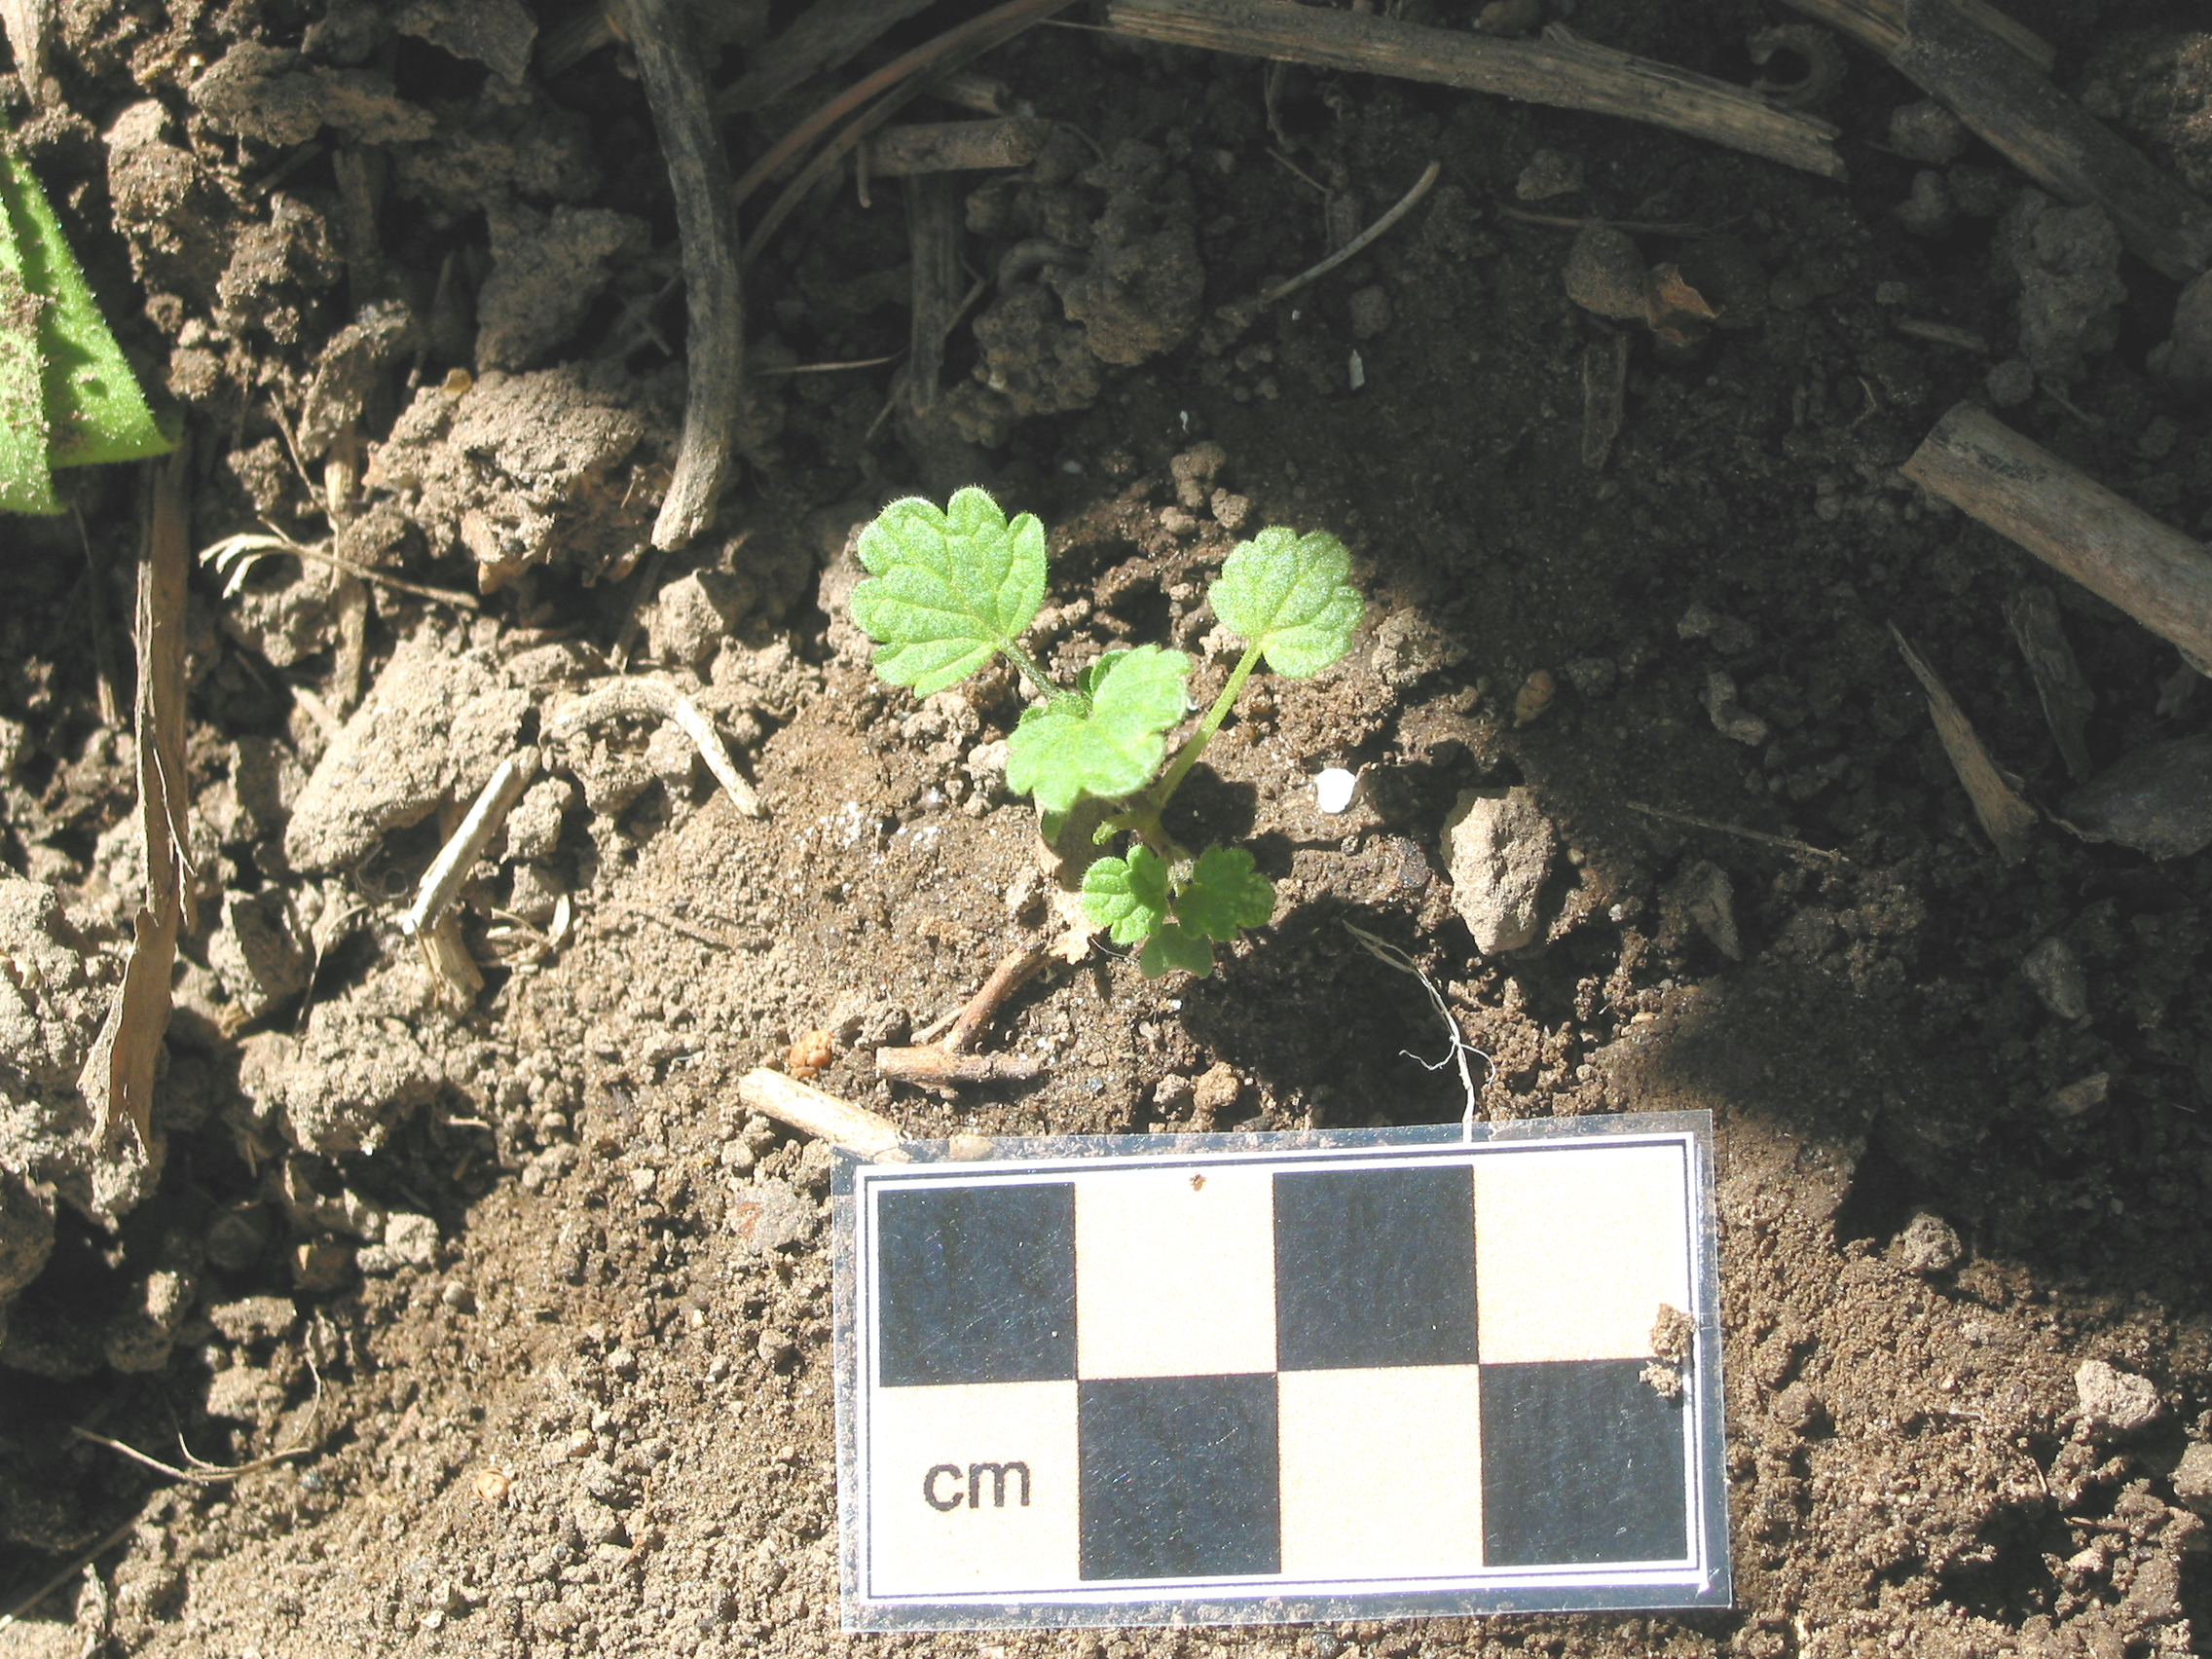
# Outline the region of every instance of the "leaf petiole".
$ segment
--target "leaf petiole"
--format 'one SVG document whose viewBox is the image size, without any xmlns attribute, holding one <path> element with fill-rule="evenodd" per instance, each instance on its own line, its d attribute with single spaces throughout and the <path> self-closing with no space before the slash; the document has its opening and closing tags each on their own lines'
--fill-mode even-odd
<svg viewBox="0 0 2212 1659">
<path fill-rule="evenodd" d="M 1199 726 L 1180 748 L 1165 774 L 1147 795 L 1152 823 L 1157 830 L 1159 816 L 1223 723 L 1263 652 L 1262 644 L 1248 645 Z"/>
</svg>

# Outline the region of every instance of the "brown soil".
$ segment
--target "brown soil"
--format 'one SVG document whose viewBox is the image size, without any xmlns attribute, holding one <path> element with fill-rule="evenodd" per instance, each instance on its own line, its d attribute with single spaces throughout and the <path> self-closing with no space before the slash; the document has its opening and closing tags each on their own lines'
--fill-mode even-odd
<svg viewBox="0 0 2212 1659">
<path fill-rule="evenodd" d="M 2045 826 L 2009 869 L 1980 832 L 1887 629 L 1904 629 L 2039 805 L 2070 787 L 2003 614 L 2009 595 L 2048 585 L 2095 696 L 2093 759 L 2203 729 L 2212 698 L 2137 626 L 1912 488 L 1895 470 L 1941 411 L 1969 395 L 2185 531 L 2212 533 L 2212 416 L 2147 368 L 2176 288 L 2069 232 L 2093 270 L 2020 278 L 2018 177 L 1974 144 L 1944 166 L 1949 215 L 1899 223 L 1920 167 L 1890 141 L 1914 90 L 1855 49 L 1834 98 L 1847 187 L 1637 126 L 1367 78 L 1283 74 L 1271 117 L 1255 63 L 1044 27 L 979 65 L 1062 129 L 1022 181 L 963 181 L 972 268 L 1047 238 L 955 336 L 937 411 L 879 423 L 895 368 L 779 374 L 904 348 L 907 241 L 898 187 L 811 197 L 750 276 L 755 398 L 740 481 L 704 544 L 631 568 L 673 456 L 683 393 L 673 212 L 641 93 L 607 45 L 548 77 L 521 0 L 273 0 L 218 7 L 68 0 L 45 101 L 0 94 L 150 380 L 192 416 L 197 545 L 264 521 L 410 582 L 486 594 L 476 613 L 281 557 L 192 598 L 194 840 L 208 931 L 187 943 L 161 1107 L 162 1180 L 128 1215 L 97 1213 L 74 1085 L 138 893 L 129 740 L 100 719 L 102 662 L 126 662 L 134 493 L 120 472 L 75 479 L 97 568 L 67 524 L 10 520 L 0 585 L 0 760 L 6 763 L 0 1284 L 18 1284 L 0 1351 L 0 1609 L 63 1570 L 0 1653 L 1046 1655 L 2110 1656 L 2199 1652 L 2212 1585 L 2183 1453 L 2211 1439 L 2212 853 L 2160 862 Z M 825 1086 L 924 1135 L 1446 1121 L 1459 1106 L 1432 1010 L 1339 925 L 1350 919 L 1414 954 L 1488 1060 L 1491 1118 L 1708 1108 L 1717 1116 L 1737 1611 L 1690 1617 L 1531 1617 L 1242 1630 L 845 1639 L 837 1634 L 825 1155 L 742 1111 L 733 1082 L 814 1029 L 832 1034 Z M 1238 537 L 1271 524 L 1340 534 L 1373 603 L 1354 654 L 1312 682 L 1265 682 L 1178 802 L 1190 834 L 1246 838 L 1278 887 L 1276 918 L 1200 980 L 1148 981 L 1104 948 L 1025 987 L 988 1040 L 1048 1061 L 1040 1080 L 940 1099 L 876 1083 L 870 1054 L 960 1003 L 1011 943 L 1048 928 L 1031 814 L 993 768 L 1020 699 L 1004 678 L 920 703 L 876 684 L 842 612 L 849 531 L 892 496 L 978 481 L 1054 528 L 1048 654 L 1065 669 L 1124 639 L 1209 650 L 1203 581 Z M 470 889 L 462 936 L 488 985 L 456 1013 L 395 923 L 454 810 L 616 650 L 692 689 L 769 808 L 742 818 L 684 746 L 628 719 L 558 744 Z M 2180 177 L 2212 180 L 2212 39 L 2186 3 L 2012 5 L 2060 47 L 2060 78 Z M 1442 840 L 1462 793 L 1521 785 L 1559 836 L 1531 945 L 1477 950 Z M 1575 231 L 1521 213 L 1624 220 L 1720 312 L 1684 345 L 1580 309 L 1562 280 Z M 1744 83 L 1764 7 L 1578 0 L 1578 34 Z M 1370 222 L 1436 159 L 1443 182 L 1375 248 L 1237 333 L 1215 313 L 1323 256 L 1331 219 Z M 1585 461 L 1584 376 L 1626 341 L 1625 421 L 1601 465 Z M 726 84 L 796 7 L 702 7 Z M 166 1480 L 72 1426 L 181 1462 L 304 1452 L 230 1480 Z M 740 166 L 829 90 L 823 79 L 728 127 Z M 1325 764 L 1363 769 L 1352 810 L 1323 817 L 1308 780 Z M 1414 0 L 1386 10 L 1464 29 L 1473 0 Z M 1648 814 L 1633 802 L 1807 844 L 1810 853 Z M 1947 324 L 1986 351 L 1899 332 L 1899 318 Z M 1556 694 L 1523 723 L 1515 702 L 1540 670 Z"/>
</svg>

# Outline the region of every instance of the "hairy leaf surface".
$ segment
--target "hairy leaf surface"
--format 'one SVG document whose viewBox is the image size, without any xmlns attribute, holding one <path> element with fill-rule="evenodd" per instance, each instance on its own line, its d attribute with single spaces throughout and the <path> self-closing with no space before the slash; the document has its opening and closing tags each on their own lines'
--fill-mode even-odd
<svg viewBox="0 0 2212 1659">
<path fill-rule="evenodd" d="M 1233 941 L 1241 928 L 1265 926 L 1272 914 L 1274 896 L 1272 884 L 1257 871 L 1252 854 L 1246 849 L 1212 846 L 1200 854 L 1191 878 L 1174 900 L 1175 919 L 1188 931 L 1221 942 Z"/>
<path fill-rule="evenodd" d="M 1166 917 L 1168 870 L 1165 863 L 1147 847 L 1138 843 L 1126 860 L 1111 857 L 1097 860 L 1086 870 L 1082 886 L 1082 903 L 1091 921 L 1107 929 L 1115 943 L 1131 944 L 1149 938 Z"/>
<path fill-rule="evenodd" d="M 1191 663 L 1185 654 L 1147 645 L 1132 650 L 1108 653 L 1085 679 L 1090 693 L 1088 708 L 1082 693 L 1066 693 L 1025 711 L 1008 743 L 1008 787 L 1032 795 L 1046 811 L 1064 812 L 1085 795 L 1120 797 L 1142 788 L 1158 769 L 1164 752 L 1164 735 L 1184 715 L 1184 684 Z"/>
<path fill-rule="evenodd" d="M 1041 521 L 1027 513 L 1009 521 L 988 494 L 972 486 L 955 493 L 944 511 L 918 498 L 892 502 L 861 535 L 858 553 L 870 577 L 856 585 L 849 604 L 854 622 L 879 644 L 872 661 L 879 676 L 923 697 L 958 682 L 985 666 L 996 652 L 1014 647 L 1042 604 L 1046 581 L 1046 540 Z"/>
<path fill-rule="evenodd" d="M 1349 554 L 1338 538 L 1323 531 L 1302 535 L 1284 528 L 1270 528 L 1231 553 L 1208 596 L 1218 618 L 1234 632 L 1260 648 L 1270 670 L 1291 678 L 1309 678 L 1342 657 L 1363 613 L 1364 600 L 1348 580 Z"/>
</svg>

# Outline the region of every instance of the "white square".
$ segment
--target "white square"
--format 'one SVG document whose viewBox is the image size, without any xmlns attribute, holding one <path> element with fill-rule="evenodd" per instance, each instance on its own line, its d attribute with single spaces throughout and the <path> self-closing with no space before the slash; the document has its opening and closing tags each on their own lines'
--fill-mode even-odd
<svg viewBox="0 0 2212 1659">
<path fill-rule="evenodd" d="M 1274 1313 L 1272 1171 L 1232 1164 L 1205 1169 L 1183 1166 L 1082 1174 L 1076 1181 L 1076 1270 L 1078 1374 L 1087 1379 L 1212 1375 L 1273 1371 L 1276 1361 Z"/>
<path fill-rule="evenodd" d="M 1466 1574 L 1481 1568 L 1483 1545 L 1479 1367 L 1423 1366 L 1385 1369 L 1285 1372 L 1278 1376 L 1281 1569 L 1291 1577 L 1326 1579 Z"/>
<path fill-rule="evenodd" d="M 1070 1382 L 887 1387 L 874 1391 L 869 1402 L 867 1578 L 875 1596 L 948 1595 L 1045 1589 L 1073 1584 L 1078 1578 L 1080 1507 L 1077 1383 Z"/>
<path fill-rule="evenodd" d="M 1663 1144 L 1487 1152 L 1474 1160 L 1478 1356 L 1491 1364 L 1641 1358 L 1652 1354 L 1651 1336 L 1663 1305 L 1687 1312 L 1691 1307 L 1688 1163 L 1681 1146 Z"/>
</svg>

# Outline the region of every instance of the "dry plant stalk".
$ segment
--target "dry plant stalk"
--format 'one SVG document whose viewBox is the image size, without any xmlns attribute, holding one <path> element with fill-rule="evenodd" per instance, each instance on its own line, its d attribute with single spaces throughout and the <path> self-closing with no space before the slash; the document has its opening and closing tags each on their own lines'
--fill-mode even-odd
<svg viewBox="0 0 2212 1659">
<path fill-rule="evenodd" d="M 656 718 L 673 721 L 689 737 L 740 814 L 754 818 L 764 817 L 764 808 L 751 785 L 737 771 L 716 727 L 697 704 L 666 681 L 650 677 L 618 676 L 603 682 L 582 696 L 564 706 L 546 726 L 546 736 L 557 739 L 575 735 L 604 719 L 620 716 Z"/>
<path fill-rule="evenodd" d="M 778 35 L 750 55 L 747 71 L 719 97 L 723 113 L 748 112 L 775 102 L 813 74 L 836 68 L 899 22 L 930 6 L 935 0 L 818 0 Z"/>
<path fill-rule="evenodd" d="M 1034 1058 L 1003 1053 L 977 1054 L 971 1050 L 1004 1002 L 1043 967 L 1049 954 L 1039 946 L 1021 945 L 1009 951 L 971 1000 L 961 1009 L 940 1041 L 876 1050 L 875 1062 L 879 1076 L 935 1088 L 1007 1081 L 1025 1081 L 1037 1075 L 1043 1066 Z"/>
<path fill-rule="evenodd" d="M 2046 587 L 2028 584 L 2008 598 L 2003 610 L 2036 685 L 2046 719 L 2072 779 L 2078 783 L 2087 781 L 2091 767 L 2085 741 L 2085 724 L 2096 701 L 2063 630 L 2055 599 Z"/>
<path fill-rule="evenodd" d="M 1616 116 L 1663 127 L 1834 179 L 1844 177 L 1844 165 L 1831 144 L 1838 129 L 1816 117 L 1776 108 L 1743 88 L 1574 39 L 1504 40 L 1277 0 L 1109 0 L 1105 21 L 1110 29 L 1135 38 L 1448 85 L 1526 101 Z"/>
<path fill-rule="evenodd" d="M 2027 853 L 2028 835 L 2038 817 L 1990 756 L 1969 719 L 1938 678 L 1893 624 L 1891 632 L 1906 663 L 1926 693 L 1933 720 L 1947 755 L 2000 858 L 2007 866 L 2018 863 Z"/>
<path fill-rule="evenodd" d="M 154 1156 L 152 1114 L 156 1071 L 171 1009 L 170 983 L 177 940 L 190 906 L 187 818 L 190 792 L 185 750 L 185 592 L 191 565 L 187 501 L 189 441 L 154 466 L 150 526 L 138 574 L 135 627 L 138 679 L 134 706 L 140 817 L 148 892 L 133 920 L 133 940 L 122 986 L 79 1076 L 79 1090 L 94 1111 L 96 1144 L 102 1152 L 114 1151 L 123 1123 L 130 1124 L 149 1165 Z"/>
<path fill-rule="evenodd" d="M 743 315 L 735 198 L 706 82 L 706 64 L 691 45 L 687 10 L 676 0 L 618 0 L 667 166 L 676 207 L 687 304 L 685 418 L 674 473 L 653 528 L 653 546 L 665 550 L 685 546 L 711 523 L 730 464 L 742 407 Z"/>
<path fill-rule="evenodd" d="M 739 1099 L 748 1109 L 837 1146 L 866 1161 L 880 1162 L 910 1162 L 896 1125 L 881 1116 L 780 1073 L 760 1067 L 746 1074 L 738 1083 Z"/>
<path fill-rule="evenodd" d="M 1039 119 L 1014 117 L 993 120 L 906 125 L 889 128 L 872 138 L 863 150 L 869 174 L 884 177 L 1020 167 L 1037 159 L 1051 131 L 1050 124 Z"/>
<path fill-rule="evenodd" d="M 537 755 L 535 749 L 525 749 L 501 761 L 421 879 L 416 900 L 399 920 L 401 934 L 413 938 L 431 927 L 445 914 L 482 851 L 537 772 Z"/>
<path fill-rule="evenodd" d="M 1975 0 L 1787 0 L 1795 9 L 1853 37 L 1883 55 L 1894 68 L 1954 111 L 1969 128 L 2043 188 L 2069 204 L 2096 203 L 2108 213 L 2127 246 L 2165 276 L 2183 280 L 2212 265 L 2212 208 L 2102 125 L 2048 81 L 2049 49 L 2030 33 Z"/>
<path fill-rule="evenodd" d="M 938 400 L 947 341 L 959 313 L 966 284 L 960 263 L 960 196 L 954 180 L 942 173 L 907 177 L 904 187 L 912 273 L 907 395 L 914 413 L 926 413 Z"/>
<path fill-rule="evenodd" d="M 2178 646 L 2194 665 L 2212 673 L 2212 553 L 1968 402 L 1960 402 L 1942 417 L 1901 469 L 1905 475 L 2125 611 L 2140 623 Z"/>
</svg>

